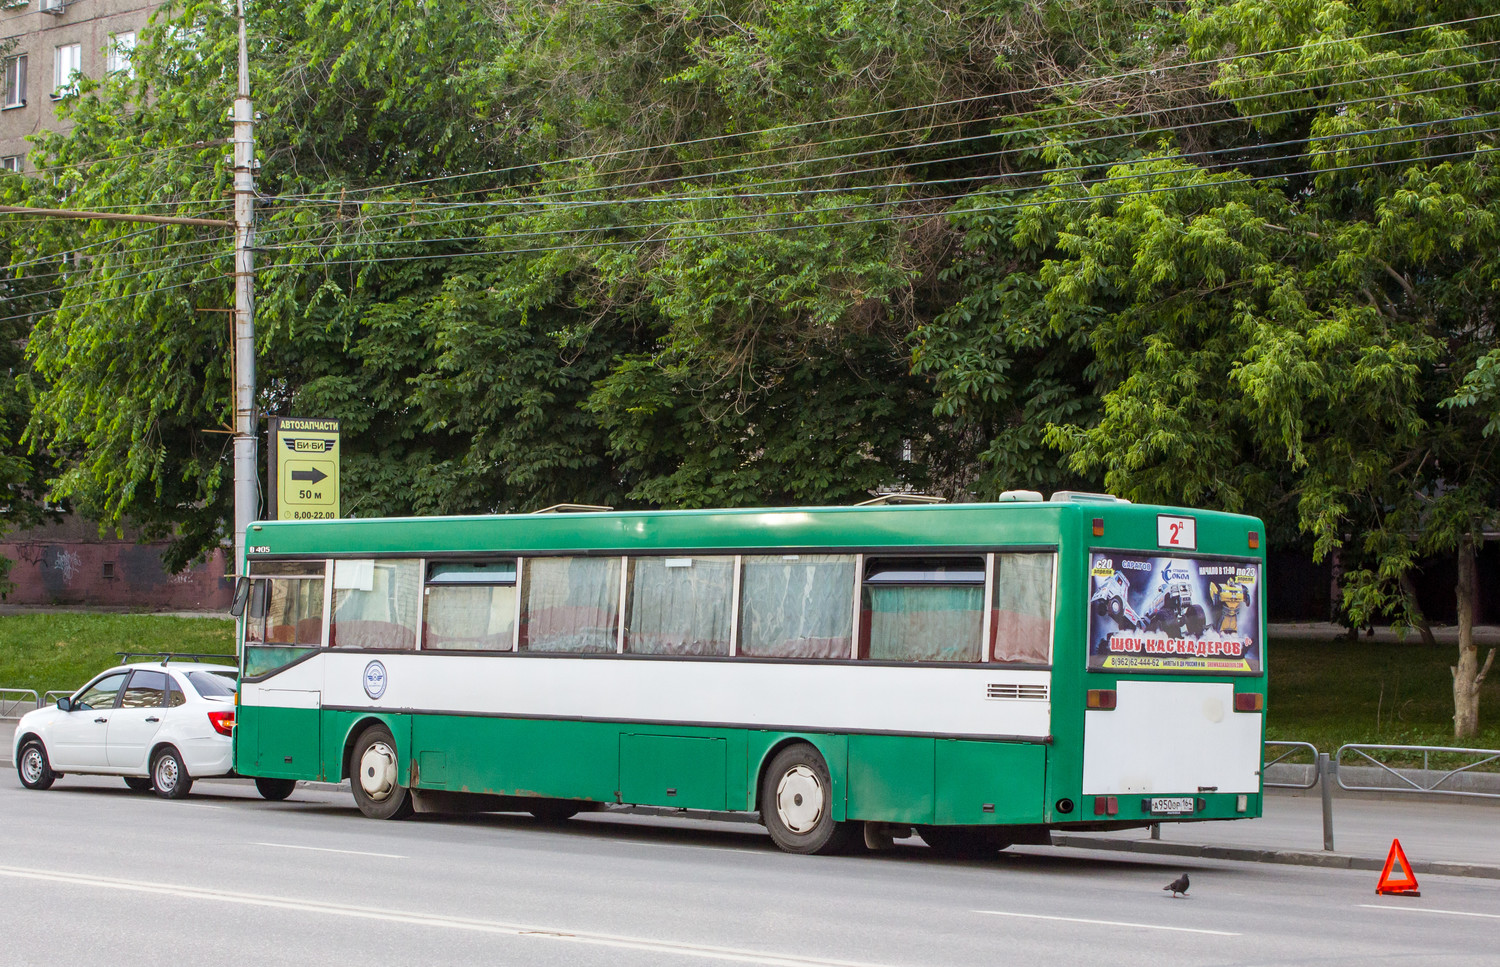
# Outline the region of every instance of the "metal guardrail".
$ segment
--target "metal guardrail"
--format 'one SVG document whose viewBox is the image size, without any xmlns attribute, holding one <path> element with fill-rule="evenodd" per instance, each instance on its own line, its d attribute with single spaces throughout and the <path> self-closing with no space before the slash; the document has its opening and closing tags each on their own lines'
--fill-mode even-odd
<svg viewBox="0 0 1500 967">
<path fill-rule="evenodd" d="M 54 704 L 58 699 L 71 696 L 75 690 L 49 690 L 44 692 L 38 707 L 49 706 Z"/>
<path fill-rule="evenodd" d="M 27 712 L 39 707 L 39 701 L 37 693 L 34 689 L 14 688 L 0 688 L 0 719 L 18 719 Z"/>
<path fill-rule="evenodd" d="M 1334 758 L 1340 768 L 1337 774 L 1340 787 L 1350 791 L 1368 791 L 1414 793 L 1480 798 L 1500 799 L 1500 792 L 1490 792 L 1468 789 L 1439 788 L 1450 780 L 1471 772 L 1481 766 L 1500 761 L 1500 750 L 1424 746 L 1347 744 L 1338 749 Z M 1357 764 L 1373 766 L 1395 778 L 1399 783 L 1395 785 L 1354 785 L 1346 782 L 1342 771 L 1343 761 L 1346 752 L 1363 760 Z M 1423 760 L 1422 775 L 1414 778 L 1409 773 L 1416 770 L 1408 769 L 1404 771 L 1379 760 L 1371 754 L 1383 752 L 1412 754 L 1421 752 Z M 1433 753 L 1448 755 L 1465 755 L 1479 757 L 1455 769 L 1433 771 L 1427 768 Z"/>
<path fill-rule="evenodd" d="M 1319 751 L 1311 743 L 1292 741 L 1265 741 L 1264 745 L 1268 751 L 1272 747 L 1285 748 L 1286 750 L 1273 759 L 1263 761 L 1263 777 L 1264 771 L 1303 751 L 1307 752 L 1313 760 L 1308 764 L 1311 768 L 1310 778 L 1305 782 L 1277 782 L 1263 781 L 1263 786 L 1281 788 L 1312 789 L 1317 783 L 1319 778 L 1318 763 Z M 1289 765 L 1300 765 L 1300 763 L 1285 763 Z"/>
</svg>

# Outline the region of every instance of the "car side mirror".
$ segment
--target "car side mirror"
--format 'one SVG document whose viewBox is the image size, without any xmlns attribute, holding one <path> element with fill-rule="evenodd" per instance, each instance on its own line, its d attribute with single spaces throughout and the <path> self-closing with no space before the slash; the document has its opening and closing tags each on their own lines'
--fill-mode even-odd
<svg viewBox="0 0 1500 967">
<path fill-rule="evenodd" d="M 70 696 L 57 699 L 56 707 L 60 710 L 66 712 L 70 712 L 74 710 L 74 703 Z"/>
</svg>

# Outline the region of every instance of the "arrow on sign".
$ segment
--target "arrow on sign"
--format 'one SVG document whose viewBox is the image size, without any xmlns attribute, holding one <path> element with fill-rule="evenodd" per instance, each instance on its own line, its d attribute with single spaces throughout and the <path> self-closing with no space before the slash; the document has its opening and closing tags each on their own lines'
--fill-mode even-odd
<svg viewBox="0 0 1500 967">
<path fill-rule="evenodd" d="M 299 471 L 295 470 L 291 471 L 290 476 L 293 481 L 306 481 L 310 483 L 315 484 L 327 478 L 328 475 L 316 468 L 304 471 Z"/>
</svg>

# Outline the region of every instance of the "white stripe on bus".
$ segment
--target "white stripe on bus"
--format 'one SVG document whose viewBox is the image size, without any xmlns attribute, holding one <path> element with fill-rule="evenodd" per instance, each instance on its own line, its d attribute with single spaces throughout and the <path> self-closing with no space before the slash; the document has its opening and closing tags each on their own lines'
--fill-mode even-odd
<svg viewBox="0 0 1500 967">
<path fill-rule="evenodd" d="M 74 873 L 0 866 L 0 876 L 92 887 L 324 915 L 558 941 L 610 948 L 635 950 L 776 967 L 879 967 L 868 963 L 628 936 L 565 930 L 559 928 L 341 904 L 309 899 L 296 899 L 204 888 Z"/>
</svg>

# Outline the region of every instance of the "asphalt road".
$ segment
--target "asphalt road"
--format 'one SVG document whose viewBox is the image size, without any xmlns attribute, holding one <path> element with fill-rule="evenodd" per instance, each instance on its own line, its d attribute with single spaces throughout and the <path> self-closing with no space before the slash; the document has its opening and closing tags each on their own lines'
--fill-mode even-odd
<svg viewBox="0 0 1500 967">
<path fill-rule="evenodd" d="M 1492 965 L 1500 935 L 1500 881 L 1425 876 L 1421 899 L 1376 898 L 1371 873 L 1047 848 L 1017 848 L 990 862 L 939 861 L 914 840 L 883 853 L 848 857 L 797 857 L 776 852 L 759 826 L 597 813 L 550 829 L 526 817 L 499 814 L 380 823 L 360 817 L 346 791 L 302 787 L 284 804 L 265 803 L 242 781 L 200 782 L 189 800 L 171 803 L 125 789 L 119 780 L 68 777 L 44 794 L 23 790 L 12 771 L 0 779 L 0 964 L 266 964 L 476 964 L 659 967 L 704 964 L 990 967 L 997 964 L 1350 964 Z M 1160 888 L 1185 870 L 1193 880 L 1188 898 L 1175 900 Z"/>
</svg>

